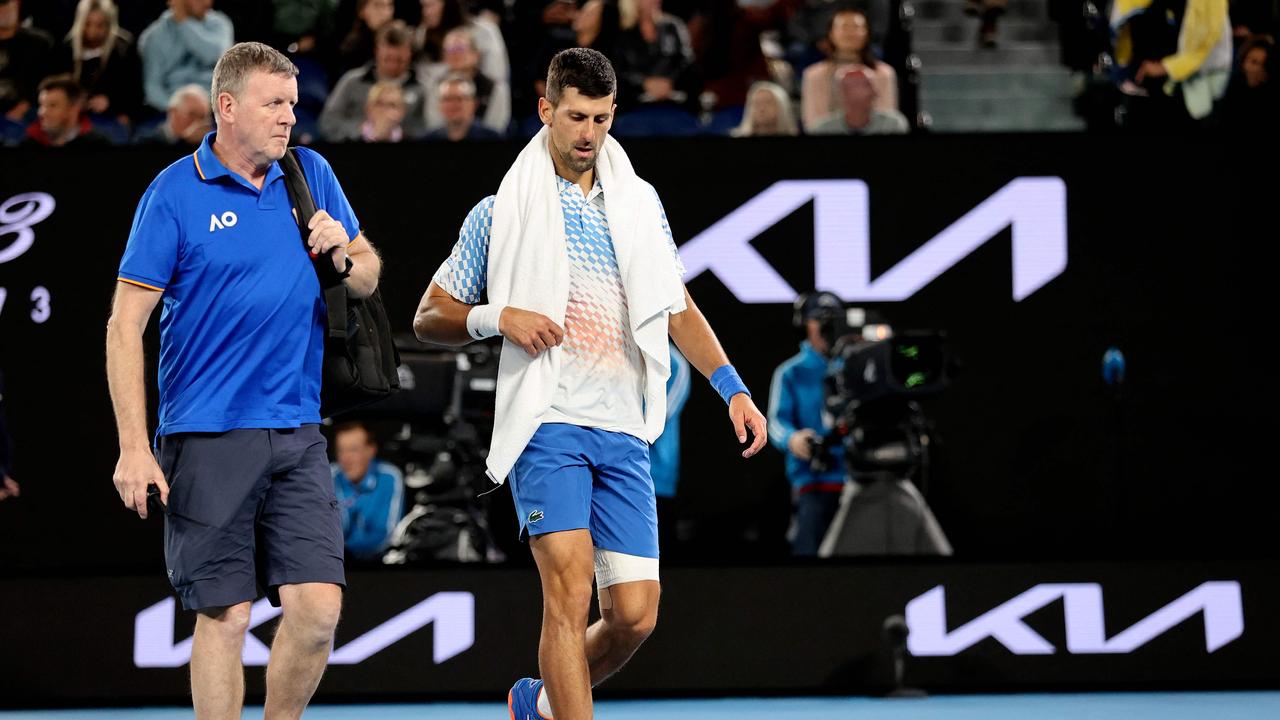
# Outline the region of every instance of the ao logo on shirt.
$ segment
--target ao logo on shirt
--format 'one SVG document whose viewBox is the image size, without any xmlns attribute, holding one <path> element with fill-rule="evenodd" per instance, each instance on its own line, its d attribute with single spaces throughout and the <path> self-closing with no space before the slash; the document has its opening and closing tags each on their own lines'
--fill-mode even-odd
<svg viewBox="0 0 1280 720">
<path fill-rule="evenodd" d="M 237 215 L 232 211 L 223 212 L 220 217 L 216 214 L 211 214 L 210 219 L 209 232 L 234 227 L 238 221 Z"/>
</svg>

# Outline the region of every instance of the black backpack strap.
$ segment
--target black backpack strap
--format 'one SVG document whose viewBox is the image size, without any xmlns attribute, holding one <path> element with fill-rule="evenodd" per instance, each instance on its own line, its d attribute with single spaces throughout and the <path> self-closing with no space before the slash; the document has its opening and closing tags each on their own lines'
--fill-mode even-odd
<svg viewBox="0 0 1280 720">
<path fill-rule="evenodd" d="M 326 255 L 311 258 L 326 300 L 328 311 L 328 336 L 345 340 L 348 334 L 347 321 L 347 295 L 342 276 L 333 266 L 331 259 Z M 294 213 L 304 247 L 310 235 L 309 222 L 316 213 L 317 208 L 302 167 L 293 148 L 289 148 L 279 162 L 284 174 L 287 190 L 294 209 Z"/>
</svg>

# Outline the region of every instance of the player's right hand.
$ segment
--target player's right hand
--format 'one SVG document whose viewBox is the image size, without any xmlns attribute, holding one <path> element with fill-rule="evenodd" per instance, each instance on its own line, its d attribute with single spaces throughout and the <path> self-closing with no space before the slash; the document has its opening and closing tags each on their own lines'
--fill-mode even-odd
<svg viewBox="0 0 1280 720">
<path fill-rule="evenodd" d="M 122 450 L 113 477 L 116 488 L 126 508 L 137 512 L 141 518 L 147 518 L 147 493 L 149 485 L 155 485 L 159 488 L 161 504 L 167 504 L 169 489 L 164 477 L 150 450 Z"/>
<path fill-rule="evenodd" d="M 802 461 L 809 461 L 812 457 L 812 443 L 817 439 L 817 435 L 814 430 L 805 428 L 792 433 L 788 440 L 788 448 L 792 454 Z"/>
<path fill-rule="evenodd" d="M 546 349 L 557 346 L 563 341 L 564 330 L 549 318 L 539 313 L 508 306 L 503 309 L 499 318 L 499 332 L 508 340 L 522 348 L 531 357 L 535 357 Z"/>
</svg>

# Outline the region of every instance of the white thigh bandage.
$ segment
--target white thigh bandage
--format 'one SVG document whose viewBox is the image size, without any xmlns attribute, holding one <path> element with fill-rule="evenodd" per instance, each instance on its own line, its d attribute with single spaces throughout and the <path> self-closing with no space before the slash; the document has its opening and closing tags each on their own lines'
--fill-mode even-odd
<svg viewBox="0 0 1280 720">
<path fill-rule="evenodd" d="M 659 559 L 632 555 L 596 548 L 594 552 L 595 575 L 598 589 L 603 589 L 616 584 L 646 580 L 659 581 Z"/>
</svg>

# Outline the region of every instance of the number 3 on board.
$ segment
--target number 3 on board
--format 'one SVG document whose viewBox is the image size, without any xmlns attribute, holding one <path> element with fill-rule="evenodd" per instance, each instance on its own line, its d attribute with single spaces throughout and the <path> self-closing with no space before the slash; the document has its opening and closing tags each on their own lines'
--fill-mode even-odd
<svg viewBox="0 0 1280 720">
<path fill-rule="evenodd" d="M 48 320 L 51 313 L 50 302 L 50 293 L 44 286 L 38 286 L 32 290 L 30 298 L 34 305 L 31 312 L 31 318 L 36 324 L 41 324 Z M 2 298 L 0 298 L 0 303 L 2 303 Z"/>
</svg>

